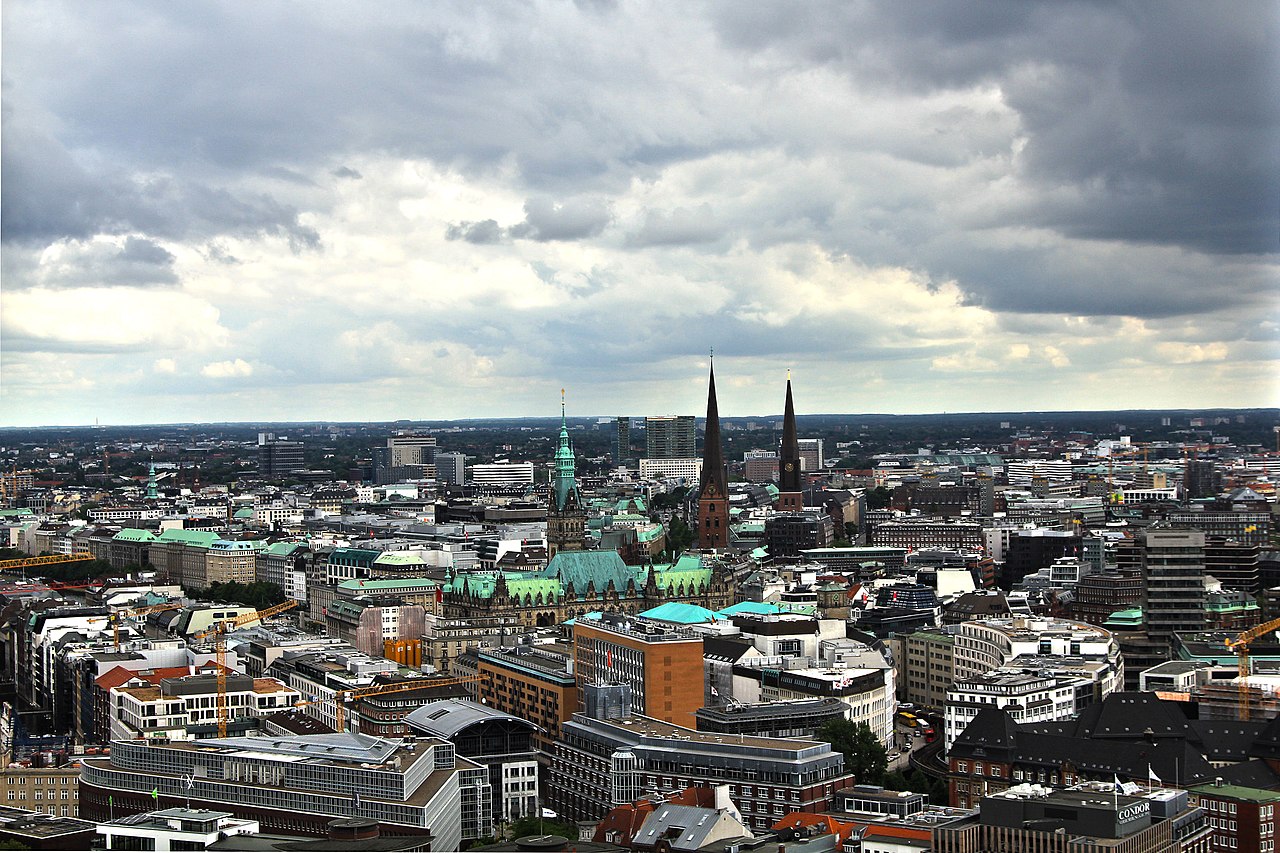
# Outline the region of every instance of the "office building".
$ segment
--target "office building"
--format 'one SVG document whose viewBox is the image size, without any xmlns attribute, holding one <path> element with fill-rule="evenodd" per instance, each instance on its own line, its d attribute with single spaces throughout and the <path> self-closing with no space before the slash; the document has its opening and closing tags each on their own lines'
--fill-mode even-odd
<svg viewBox="0 0 1280 853">
<path fill-rule="evenodd" d="M 474 464 L 471 469 L 470 481 L 476 485 L 495 486 L 513 486 L 532 485 L 534 481 L 534 466 L 532 462 L 511 462 L 500 461 L 492 463 Z"/>
<path fill-rule="evenodd" d="M 680 480 L 691 485 L 700 479 L 703 462 L 702 458 L 694 457 L 689 458 L 639 459 L 639 473 L 641 478 L 647 480 Z"/>
<path fill-rule="evenodd" d="M 674 416 L 651 416 L 645 418 L 646 442 L 646 458 L 653 460 L 672 459 L 684 459 L 696 457 L 696 437 L 695 418 L 691 415 L 678 415 Z"/>
<path fill-rule="evenodd" d="M 801 470 L 806 473 L 818 472 L 825 467 L 824 440 L 819 438 L 798 438 L 797 447 L 801 461 Z"/>
<path fill-rule="evenodd" d="M 259 433 L 258 440 L 259 475 L 268 479 L 278 479 L 305 468 L 304 453 L 304 446 L 302 442 L 275 438 L 273 433 Z"/>
<path fill-rule="evenodd" d="M 439 482 L 452 485 L 460 485 L 466 482 L 465 469 L 465 454 L 457 452 L 448 452 L 436 451 L 434 461 L 436 472 L 436 477 Z"/>
<path fill-rule="evenodd" d="M 753 483 L 768 483 L 777 480 L 779 469 L 779 457 L 776 452 L 763 450 L 751 450 L 744 453 L 743 461 L 744 465 L 744 476 L 747 481 Z"/>
<path fill-rule="evenodd" d="M 410 434 L 402 434 L 387 438 L 385 446 L 373 448 L 374 484 L 387 484 L 434 477 L 436 472 L 433 466 L 437 448 L 437 439 L 433 436 Z"/>
<path fill-rule="evenodd" d="M 116 741 L 109 756 L 85 756 L 81 781 L 81 807 L 84 818 L 104 822 L 118 817 L 178 806 L 228 812 L 240 819 L 257 821 L 264 831 L 298 836 L 327 837 L 329 821 L 338 817 L 376 820 L 385 835 L 429 836 L 434 850 L 458 850 L 463 839 L 481 837 L 492 825 L 488 768 L 456 755 L 453 744 L 432 737 L 408 742 L 351 734 L 268 737 L 238 737 L 190 742 Z"/>
<path fill-rule="evenodd" d="M 1005 665 L 1021 655 L 1047 655 L 1068 656 L 1110 661 L 1118 672 L 1123 666 L 1118 644 L 1110 631 L 1096 626 L 1064 620 L 1047 618 L 1008 617 L 966 621 L 954 627 L 954 677 L 958 680 L 973 678 Z"/>
<path fill-rule="evenodd" d="M 929 708 L 942 708 L 946 700 L 947 691 L 954 681 L 954 650 L 955 638 L 953 629 L 917 630 L 897 638 L 898 653 L 894 656 L 898 697 L 903 701 Z"/>
<path fill-rule="evenodd" d="M 615 465 L 621 467 L 630 467 L 634 458 L 631 447 L 631 422 L 628 416 L 618 416 L 615 423 L 615 434 L 612 446 L 612 453 Z"/>
<path fill-rule="evenodd" d="M 1162 645 L 1171 644 L 1174 633 L 1201 631 L 1207 626 L 1207 614 L 1204 608 L 1206 593 L 1204 582 L 1205 568 L 1205 534 L 1197 530 L 1182 530 L 1166 528 L 1152 528 L 1144 532 L 1141 539 L 1141 555 L 1145 597 L 1143 611 L 1146 618 L 1146 633 L 1151 640 Z"/>
<path fill-rule="evenodd" d="M 631 701 L 637 713 L 677 725 L 695 726 L 695 713 L 703 705 L 704 687 L 701 679 L 689 676 L 703 669 L 703 635 L 683 627 L 648 619 L 606 612 L 598 619 L 579 618 L 574 625 L 574 668 L 579 689 L 578 710 L 584 707 L 587 686 L 620 683 L 629 684 Z"/>
<path fill-rule="evenodd" d="M 1276 811 L 1280 801 L 1280 792 L 1238 785 L 1229 785 L 1220 778 L 1211 783 L 1193 786 L 1188 789 L 1191 805 L 1198 806 L 1207 813 L 1212 830 L 1212 853 L 1270 853 L 1275 850 L 1276 837 Z"/>
<path fill-rule="evenodd" d="M 446 699 L 429 702 L 411 712 L 404 720 L 410 731 L 452 743 L 456 754 L 488 767 L 494 820 L 506 822 L 538 814 L 538 793 L 539 765 L 533 737 L 537 727 L 531 722 L 468 699 Z"/>
<path fill-rule="evenodd" d="M 1087 851 L 1113 851 L 1117 853 L 1207 853 L 1209 829 L 1204 810 L 1190 804 L 1187 792 L 1172 789 L 1142 790 L 1133 785 L 1121 793 L 1114 781 L 1097 782 L 1056 790 L 1033 784 L 1022 784 L 977 800 L 979 814 L 934 829 L 931 849 L 937 853 L 973 853 L 990 850 L 1026 851 L 1030 853 L 1083 853 Z"/>
<path fill-rule="evenodd" d="M 802 551 L 827 548 L 835 541 L 834 523 L 829 515 L 814 511 L 795 510 L 775 513 L 765 520 L 765 544 L 771 557 L 798 557 Z"/>
<path fill-rule="evenodd" d="M 702 707 L 695 713 L 698 731 L 732 735 L 748 735 L 771 738 L 795 737 L 800 738 L 813 738 L 816 730 L 829 720 L 849 718 L 851 709 L 847 703 L 838 698 L 829 696 L 810 699 L 795 699 L 784 701 L 747 704 L 737 702 L 727 705 Z"/>
<path fill-rule="evenodd" d="M 843 755 L 826 743 L 800 739 L 775 739 L 701 732 L 638 715 L 602 720 L 576 713 L 564 726 L 549 771 L 550 805 L 565 819 L 598 821 L 614 807 L 636 801 L 642 796 L 693 787 L 731 786 L 728 793 L 753 831 L 764 830 L 788 813 L 829 811 L 835 790 L 852 785 L 853 777 L 845 770 Z"/>
<path fill-rule="evenodd" d="M 531 722 L 539 728 L 534 739 L 540 750 L 548 753 L 559 736 L 562 724 L 570 719 L 578 706 L 578 692 L 571 657 L 538 646 L 522 644 L 497 648 L 480 648 L 476 654 L 476 670 L 480 677 L 479 697 L 488 706 Z M 459 672 L 465 667 L 464 659 L 459 657 Z"/>
<path fill-rule="evenodd" d="M 15 764 L 0 770 L 0 779 L 3 783 L 4 802 L 11 807 L 33 811 L 39 814 L 74 818 L 79 816 L 79 765 L 35 767 Z"/>
<path fill-rule="evenodd" d="M 103 843 L 108 850 L 144 850 L 168 853 L 179 851 L 205 850 L 224 839 L 242 835 L 259 835 L 260 827 L 257 821 L 236 818 L 231 812 L 182 808 L 168 808 L 108 821 L 97 826 L 96 833 L 104 838 Z"/>
<path fill-rule="evenodd" d="M 1188 459 L 1185 464 L 1183 478 L 1183 496 L 1185 500 L 1191 500 L 1215 497 L 1222 491 L 1222 479 L 1216 468 L 1216 462 L 1212 460 L 1206 460 Z"/>
</svg>

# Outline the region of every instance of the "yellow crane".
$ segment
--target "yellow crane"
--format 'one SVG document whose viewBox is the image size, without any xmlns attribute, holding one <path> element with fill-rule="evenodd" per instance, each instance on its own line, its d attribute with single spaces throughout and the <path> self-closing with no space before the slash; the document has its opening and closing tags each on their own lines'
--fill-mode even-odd
<svg viewBox="0 0 1280 853">
<path fill-rule="evenodd" d="M 1280 629 L 1280 617 L 1251 628 L 1241 633 L 1236 637 L 1227 639 L 1225 645 L 1237 655 L 1238 663 L 1238 691 L 1240 702 L 1242 719 L 1248 721 L 1251 713 L 1250 706 L 1251 696 L 1247 679 L 1250 674 L 1249 645 L 1253 640 Z"/>
<path fill-rule="evenodd" d="M 124 608 L 113 612 L 109 618 L 113 630 L 114 650 L 120 652 L 120 623 L 122 619 L 148 615 L 147 614 L 177 609 L 181 609 L 184 605 L 177 602 L 168 602 L 155 605 L 137 608 Z"/>
<path fill-rule="evenodd" d="M 209 628 L 193 635 L 194 639 L 204 639 L 211 636 L 215 638 L 216 659 L 218 664 L 217 681 L 217 710 L 218 738 L 225 738 L 227 726 L 226 661 L 226 634 L 250 622 L 262 620 L 299 606 L 299 601 L 291 599 L 283 603 L 261 610 L 255 611 L 220 621 Z"/>
<path fill-rule="evenodd" d="M 0 572 L 16 569 L 90 560 L 95 560 L 94 554 L 88 552 L 75 552 L 68 554 L 58 554 L 23 558 L 0 561 Z"/>
<path fill-rule="evenodd" d="M 352 699 L 378 695 L 471 683 L 477 683 L 482 679 L 478 676 L 412 679 L 407 681 L 350 690 L 340 690 L 331 696 L 317 699 L 299 701 L 293 704 L 298 707 L 336 702 L 336 727 L 339 732 L 345 731 L 345 703 Z"/>
</svg>

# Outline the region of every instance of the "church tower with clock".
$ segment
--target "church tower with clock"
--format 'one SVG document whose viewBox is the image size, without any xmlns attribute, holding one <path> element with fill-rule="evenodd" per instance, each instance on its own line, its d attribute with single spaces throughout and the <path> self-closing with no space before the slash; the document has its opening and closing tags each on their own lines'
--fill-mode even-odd
<svg viewBox="0 0 1280 853">
<path fill-rule="evenodd" d="M 790 375 L 788 371 L 781 450 L 779 461 L 779 492 L 776 507 L 779 512 L 800 511 L 804 509 L 801 463 Z"/>
</svg>

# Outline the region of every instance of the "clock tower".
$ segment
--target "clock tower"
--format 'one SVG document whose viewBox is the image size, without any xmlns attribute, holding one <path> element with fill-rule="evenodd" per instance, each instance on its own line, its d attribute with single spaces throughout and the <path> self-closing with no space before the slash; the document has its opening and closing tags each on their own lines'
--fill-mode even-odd
<svg viewBox="0 0 1280 853">
<path fill-rule="evenodd" d="M 801 459 L 799 449 L 790 375 L 788 371 L 781 451 L 779 461 L 779 494 L 776 507 L 779 511 L 786 512 L 803 510 Z"/>
<path fill-rule="evenodd" d="M 705 549 L 723 549 L 729 547 L 729 520 L 726 467 L 723 460 L 714 375 L 714 364 L 711 365 L 704 442 L 704 452 L 699 495 L 696 541 L 699 547 Z"/>
</svg>

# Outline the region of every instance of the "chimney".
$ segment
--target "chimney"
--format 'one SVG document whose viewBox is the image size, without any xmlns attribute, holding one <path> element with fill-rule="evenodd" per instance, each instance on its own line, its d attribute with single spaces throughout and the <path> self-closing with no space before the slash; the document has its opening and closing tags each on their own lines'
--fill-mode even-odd
<svg viewBox="0 0 1280 853">
<path fill-rule="evenodd" d="M 729 810 L 732 806 L 729 789 L 731 788 L 727 784 L 715 785 L 714 792 L 714 808 L 718 811 L 724 811 Z"/>
</svg>

